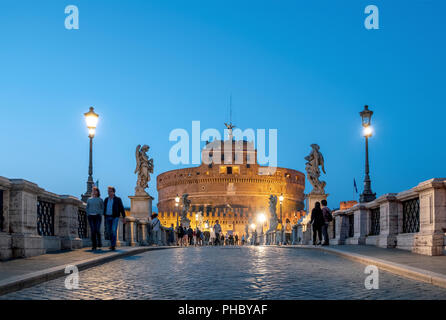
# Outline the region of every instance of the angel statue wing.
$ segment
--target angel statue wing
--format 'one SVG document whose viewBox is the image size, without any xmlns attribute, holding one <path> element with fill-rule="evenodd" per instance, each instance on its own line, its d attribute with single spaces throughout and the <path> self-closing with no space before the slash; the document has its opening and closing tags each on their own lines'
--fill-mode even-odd
<svg viewBox="0 0 446 320">
<path fill-rule="evenodd" d="M 150 159 L 149 162 L 149 172 L 153 174 L 154 165 L 153 163 L 153 159 Z"/>
<path fill-rule="evenodd" d="M 324 174 L 326 174 L 324 166 L 324 160 L 323 156 L 319 151 L 319 163 L 321 166 L 321 168 Z"/>
<path fill-rule="evenodd" d="M 141 145 L 138 145 L 136 148 L 135 156 L 136 160 L 136 168 L 134 174 L 135 172 L 135 174 L 139 172 L 140 167 L 141 163 L 140 158 L 140 153 Z"/>
</svg>

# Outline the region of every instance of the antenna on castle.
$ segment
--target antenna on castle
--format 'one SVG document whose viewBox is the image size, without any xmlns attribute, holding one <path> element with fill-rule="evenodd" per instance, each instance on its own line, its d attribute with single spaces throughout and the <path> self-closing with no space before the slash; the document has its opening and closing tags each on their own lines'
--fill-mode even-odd
<svg viewBox="0 0 446 320">
<path fill-rule="evenodd" d="M 232 124 L 232 94 L 230 94 L 229 112 L 230 120 L 229 118 L 229 123 L 225 123 L 225 125 L 228 130 L 229 139 L 231 142 L 233 137 L 232 132 L 233 128 L 235 128 L 235 125 Z"/>
<path fill-rule="evenodd" d="M 229 112 L 230 110 L 230 116 L 229 123 L 232 124 L 232 92 L 230 95 L 230 101 L 229 105 L 230 109 Z"/>
</svg>

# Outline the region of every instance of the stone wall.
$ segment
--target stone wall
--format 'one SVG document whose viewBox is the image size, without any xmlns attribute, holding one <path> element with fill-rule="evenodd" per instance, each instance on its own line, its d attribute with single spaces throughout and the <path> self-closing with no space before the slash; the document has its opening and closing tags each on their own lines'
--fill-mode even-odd
<svg viewBox="0 0 446 320">
<path fill-rule="evenodd" d="M 29 257 L 56 250 L 81 248 L 85 242 L 79 235 L 79 221 L 87 221 L 78 216 L 85 213 L 85 204 L 75 197 L 57 195 L 41 188 L 36 184 L 25 180 L 0 177 L 0 188 L 3 206 L 1 211 L 2 215 L 0 233 L 0 260 L 24 257 Z M 88 238 L 88 226 L 84 225 L 82 237 Z"/>
<path fill-rule="evenodd" d="M 334 212 L 336 233 L 332 243 L 337 244 L 358 244 L 373 245 L 385 248 L 396 248 L 406 250 L 425 255 L 443 255 L 445 247 L 446 217 L 446 179 L 440 178 L 435 178 L 420 183 L 415 188 L 398 193 L 385 194 L 370 203 L 359 203 L 348 209 Z"/>
</svg>

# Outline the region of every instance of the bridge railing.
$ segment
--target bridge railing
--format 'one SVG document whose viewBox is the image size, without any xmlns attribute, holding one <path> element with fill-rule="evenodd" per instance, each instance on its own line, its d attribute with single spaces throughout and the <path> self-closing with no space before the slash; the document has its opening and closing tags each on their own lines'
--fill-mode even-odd
<svg viewBox="0 0 446 320">
<path fill-rule="evenodd" d="M 63 249 L 81 248 L 88 237 L 89 229 L 86 222 L 85 205 L 82 201 L 72 196 L 58 195 L 47 191 L 41 188 L 36 184 L 25 180 L 0 177 L 0 260 L 22 257 L 28 257 Z"/>
<path fill-rule="evenodd" d="M 358 204 L 348 209 L 334 212 L 334 238 L 330 241 L 334 244 L 361 244 L 372 245 L 385 248 L 397 248 L 407 250 L 426 255 L 443 255 L 445 248 L 446 214 L 446 179 L 437 178 L 422 182 L 412 189 L 397 193 L 384 194 L 372 202 Z"/>
</svg>

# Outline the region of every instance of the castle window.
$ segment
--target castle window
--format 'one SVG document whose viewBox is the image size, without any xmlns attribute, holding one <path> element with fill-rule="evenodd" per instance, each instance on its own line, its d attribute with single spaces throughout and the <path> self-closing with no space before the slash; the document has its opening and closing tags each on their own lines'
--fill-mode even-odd
<svg viewBox="0 0 446 320">
<path fill-rule="evenodd" d="M 233 174 L 231 173 L 233 172 L 232 167 L 227 167 L 227 172 L 225 173 L 229 174 Z"/>
</svg>

